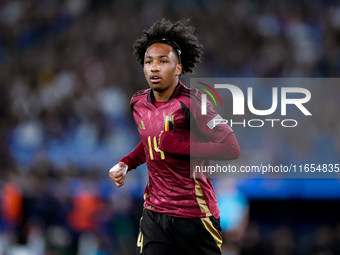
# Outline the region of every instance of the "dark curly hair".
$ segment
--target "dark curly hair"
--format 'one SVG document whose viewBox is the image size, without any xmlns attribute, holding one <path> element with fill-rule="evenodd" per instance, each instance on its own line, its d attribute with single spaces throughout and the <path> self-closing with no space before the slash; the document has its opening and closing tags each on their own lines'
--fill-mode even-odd
<svg viewBox="0 0 340 255">
<path fill-rule="evenodd" d="M 200 62 L 201 58 L 202 50 L 201 51 L 202 45 L 198 41 L 194 33 L 195 28 L 186 24 L 190 21 L 190 19 L 186 19 L 173 23 L 170 21 L 163 18 L 163 19 L 156 21 L 148 30 L 144 30 L 141 38 L 136 40 L 133 46 L 137 62 L 143 66 L 145 53 L 147 49 L 151 44 L 164 41 L 164 43 L 169 44 L 177 51 L 177 56 L 179 57 L 180 61 L 183 66 L 182 70 L 182 74 L 188 73 L 192 73 L 195 66 Z M 177 45 L 180 49 L 180 53 L 178 53 L 178 49 L 176 49 Z M 173 44 L 173 43 L 175 43 L 175 48 Z"/>
</svg>

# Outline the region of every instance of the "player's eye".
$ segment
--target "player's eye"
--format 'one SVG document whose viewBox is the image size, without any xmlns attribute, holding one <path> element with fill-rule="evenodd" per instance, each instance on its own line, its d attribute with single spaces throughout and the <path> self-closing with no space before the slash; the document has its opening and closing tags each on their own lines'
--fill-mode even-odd
<svg viewBox="0 0 340 255">
<path fill-rule="evenodd" d="M 162 60 L 159 62 L 163 63 L 167 63 L 167 61 L 166 60 Z"/>
<path fill-rule="evenodd" d="M 146 59 L 145 64 L 151 64 L 153 62 L 151 60 L 147 60 Z"/>
</svg>

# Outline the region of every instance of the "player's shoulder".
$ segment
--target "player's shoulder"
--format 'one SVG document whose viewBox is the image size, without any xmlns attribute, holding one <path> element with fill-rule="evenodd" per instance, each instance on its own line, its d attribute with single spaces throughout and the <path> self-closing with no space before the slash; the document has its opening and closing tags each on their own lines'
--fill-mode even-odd
<svg viewBox="0 0 340 255">
<path fill-rule="evenodd" d="M 179 99 L 187 105 L 189 106 L 193 101 L 195 104 L 201 104 L 202 92 L 199 90 L 195 88 L 190 88 L 186 86 L 183 84 L 181 84 L 181 88 L 178 94 Z"/>
<path fill-rule="evenodd" d="M 144 98 L 148 98 L 146 97 L 148 96 L 150 92 L 150 88 L 146 89 L 144 89 L 140 90 L 133 95 L 130 101 L 130 105 L 131 104 Z"/>
<path fill-rule="evenodd" d="M 189 101 L 193 95 L 194 96 L 198 93 L 196 88 L 191 88 L 186 86 L 182 83 L 180 83 L 179 90 L 177 94 L 177 97 L 184 97 L 188 98 Z"/>
<path fill-rule="evenodd" d="M 203 95 L 202 91 L 196 88 L 189 88 L 182 84 L 183 85 L 180 92 L 178 93 L 179 95 L 179 99 L 181 102 L 182 107 L 189 109 L 191 113 L 199 113 L 201 112 L 202 104 L 202 95 Z M 206 98 L 205 104 L 206 102 L 207 112 L 211 112 L 214 113 L 215 111 L 213 106 L 211 102 L 207 99 Z"/>
<path fill-rule="evenodd" d="M 147 100 L 148 97 L 150 93 L 150 89 L 151 88 L 147 89 L 140 90 L 133 95 L 130 101 L 130 107 L 132 112 L 133 112 L 136 104 L 141 101 L 146 100 Z"/>
</svg>

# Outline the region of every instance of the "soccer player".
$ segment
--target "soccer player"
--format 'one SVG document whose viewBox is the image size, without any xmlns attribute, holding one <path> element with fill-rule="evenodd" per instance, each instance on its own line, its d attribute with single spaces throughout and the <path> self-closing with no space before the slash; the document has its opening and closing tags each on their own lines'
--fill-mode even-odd
<svg viewBox="0 0 340 255">
<path fill-rule="evenodd" d="M 231 128 L 225 124 L 220 124 L 213 126 L 208 124 L 218 115 L 208 100 L 207 115 L 202 115 L 200 106 L 202 93 L 198 90 L 186 87 L 179 79 L 180 75 L 190 72 L 200 61 L 202 45 L 198 43 L 193 27 L 187 25 L 188 20 L 182 20 L 175 23 L 163 19 L 154 23 L 148 30 L 144 31 L 144 35 L 134 43 L 134 52 L 138 62 L 142 65 L 146 79 L 150 88 L 138 92 L 131 98 L 131 107 L 136 124 L 142 140 L 131 153 L 121 159 L 119 163 L 120 170 L 127 166 L 129 171 L 146 162 L 149 176 L 149 181 L 145 189 L 144 198 L 144 208 L 140 222 L 140 228 L 136 250 L 136 254 L 154 255 L 177 255 L 181 254 L 206 255 L 221 254 L 221 248 L 222 240 L 219 219 L 219 210 L 215 193 L 210 178 L 196 178 L 194 173 L 191 179 L 190 170 L 190 158 L 201 165 L 208 159 L 234 159 L 238 158 L 240 151 L 237 141 Z M 126 175 L 122 172 L 111 172 L 110 177 L 118 187 L 123 186 Z"/>
</svg>

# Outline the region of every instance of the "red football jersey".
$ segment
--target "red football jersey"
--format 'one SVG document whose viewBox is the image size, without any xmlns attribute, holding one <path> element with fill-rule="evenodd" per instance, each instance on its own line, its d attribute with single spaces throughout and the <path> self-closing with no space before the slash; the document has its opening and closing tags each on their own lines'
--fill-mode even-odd
<svg viewBox="0 0 340 255">
<path fill-rule="evenodd" d="M 175 133 L 180 140 L 187 141 L 191 140 L 209 142 L 218 142 L 223 141 L 233 130 L 227 125 L 218 125 L 213 129 L 208 123 L 218 115 L 209 101 L 207 115 L 201 115 L 200 101 L 202 93 L 198 89 L 189 88 L 179 82 L 172 95 L 167 102 L 158 108 L 153 104 L 154 98 L 153 93 L 151 89 L 141 90 L 134 95 L 131 100 L 131 107 L 136 124 L 142 140 L 149 176 L 149 180 L 144 193 L 144 208 L 172 216 L 186 218 L 204 217 L 213 215 L 215 218 L 219 218 L 219 210 L 215 193 L 211 182 L 209 178 L 190 178 L 190 157 L 177 154 L 169 154 L 162 151 L 158 148 L 158 139 L 161 131 L 170 131 Z M 202 164 L 203 160 L 199 160 L 198 164 Z"/>
</svg>

